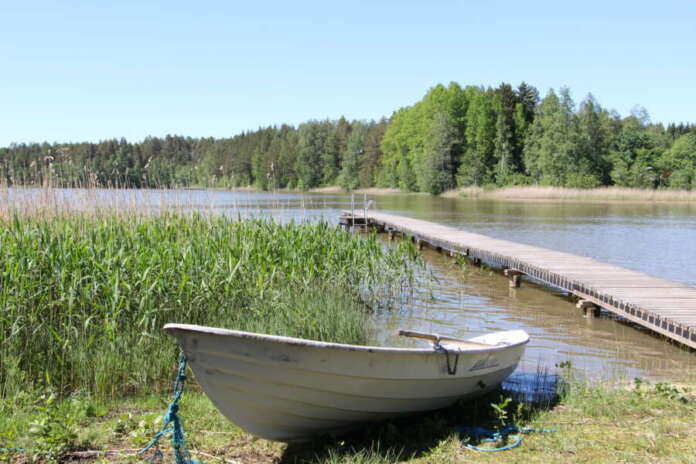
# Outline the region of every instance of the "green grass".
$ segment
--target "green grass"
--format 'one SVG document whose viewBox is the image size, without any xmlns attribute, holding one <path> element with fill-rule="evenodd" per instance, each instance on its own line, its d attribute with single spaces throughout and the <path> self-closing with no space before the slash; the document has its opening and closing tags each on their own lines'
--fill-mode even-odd
<svg viewBox="0 0 696 464">
<path fill-rule="evenodd" d="M 407 246 L 385 249 L 374 236 L 361 237 L 348 234 L 325 222 L 280 224 L 262 220 L 235 220 L 217 217 L 175 215 L 139 216 L 132 214 L 69 214 L 56 216 L 12 215 L 0 221 L 0 398 L 11 398 L 40 383 L 61 395 L 78 391 L 102 398 L 160 391 L 169 387 L 171 361 L 177 357 L 177 344 L 160 329 L 167 322 L 200 324 L 328 341 L 365 344 L 369 334 L 369 308 L 388 305 L 398 295 L 402 279 L 408 279 L 415 252 Z"/>
<path fill-rule="evenodd" d="M 499 390 L 473 402 L 462 403 L 445 410 L 384 423 L 368 424 L 351 435 L 338 437 L 327 436 L 310 443 L 290 445 L 258 439 L 242 431 L 223 417 L 202 392 L 188 390 L 181 403 L 187 442 L 192 454 L 208 463 L 225 459 L 245 463 L 345 464 L 349 463 L 380 464 L 394 463 L 433 464 L 464 462 L 499 463 L 518 462 L 567 463 L 661 462 L 670 463 L 693 463 L 696 447 L 693 432 L 696 427 L 696 395 L 685 385 L 651 384 L 608 386 L 577 381 L 569 384 L 557 401 L 540 404 L 504 402 L 511 392 Z M 121 452 L 102 456 L 103 462 L 132 462 L 133 458 L 127 456 L 145 444 L 161 427 L 160 419 L 169 398 L 161 394 L 109 400 L 98 400 L 80 395 L 54 403 L 47 414 L 46 401 L 26 398 L 0 406 L 0 444 L 29 447 L 44 446 L 43 460 L 71 456 L 70 450 L 83 449 Z M 495 428 L 505 421 L 536 428 L 554 428 L 555 432 L 526 434 L 521 446 L 510 451 L 495 453 L 476 452 L 466 448 L 455 431 L 456 425 L 474 425 Z M 37 423 L 44 423 L 51 417 L 68 425 L 68 432 L 59 428 L 49 433 L 35 428 Z M 70 444 L 51 455 L 47 435 Z M 173 462 L 169 440 L 162 440 L 167 462 Z M 25 455 L 5 453 L 10 462 L 23 462 Z M 501 420 L 500 406 L 508 417 Z"/>
</svg>

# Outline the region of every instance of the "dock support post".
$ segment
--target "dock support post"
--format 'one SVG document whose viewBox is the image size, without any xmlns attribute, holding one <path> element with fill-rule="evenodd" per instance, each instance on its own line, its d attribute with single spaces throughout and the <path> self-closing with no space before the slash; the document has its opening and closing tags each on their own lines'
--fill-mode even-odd
<svg viewBox="0 0 696 464">
<path fill-rule="evenodd" d="M 394 239 L 394 231 L 393 229 L 389 229 L 388 232 L 388 237 L 390 241 L 393 241 Z"/>
<path fill-rule="evenodd" d="M 351 217 L 353 220 L 354 222 L 355 216 L 355 195 L 353 194 L 351 194 Z"/>
<path fill-rule="evenodd" d="M 477 257 L 472 257 L 471 260 L 473 265 L 479 267 L 477 266 L 481 266 L 481 259 Z"/>
<path fill-rule="evenodd" d="M 422 250 L 423 248 L 423 241 L 419 239 L 416 239 L 415 242 L 416 242 L 416 246 L 418 250 Z"/>
<path fill-rule="evenodd" d="M 587 300 L 581 299 L 577 302 L 576 306 L 578 309 L 582 309 L 584 315 L 586 316 L 589 310 L 594 317 L 598 317 L 600 315 L 601 309 L 597 304 Z"/>
<path fill-rule="evenodd" d="M 504 275 L 508 277 L 509 281 L 509 287 L 516 288 L 520 287 L 520 283 L 521 279 L 520 276 L 524 274 L 524 273 L 518 270 L 512 269 L 504 269 Z"/>
</svg>

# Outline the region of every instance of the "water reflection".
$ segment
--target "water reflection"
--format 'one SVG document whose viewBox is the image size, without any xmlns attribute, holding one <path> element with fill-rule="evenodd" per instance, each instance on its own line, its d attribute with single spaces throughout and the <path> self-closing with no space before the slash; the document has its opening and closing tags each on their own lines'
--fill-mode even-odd
<svg viewBox="0 0 696 464">
<path fill-rule="evenodd" d="M 434 279 L 419 278 L 420 285 L 412 289 L 412 295 L 407 304 L 395 311 L 381 312 L 376 315 L 377 343 L 386 345 L 415 346 L 422 342 L 396 336 L 397 329 L 405 328 L 465 338 L 493 331 L 523 329 L 530 334 L 531 339 L 520 365 L 521 371 L 532 372 L 542 368 L 555 372 L 556 366 L 570 362 L 574 368 L 590 377 L 664 377 L 676 379 L 683 378 L 696 368 L 696 358 L 693 354 L 623 322 L 618 322 L 610 314 L 603 312 L 600 318 L 586 317 L 564 293 L 526 281 L 519 288 L 511 289 L 506 278 L 499 273 L 485 268 L 468 267 L 463 270 L 454 260 L 426 248 L 422 254 Z"/>
</svg>

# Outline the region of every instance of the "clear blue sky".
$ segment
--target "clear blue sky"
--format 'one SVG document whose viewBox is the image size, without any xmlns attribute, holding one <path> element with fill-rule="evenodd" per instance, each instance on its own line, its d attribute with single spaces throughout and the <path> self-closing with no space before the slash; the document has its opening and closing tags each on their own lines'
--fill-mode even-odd
<svg viewBox="0 0 696 464">
<path fill-rule="evenodd" d="M 567 84 L 577 103 L 591 91 L 602 105 L 626 115 L 636 103 L 647 108 L 653 121 L 696 121 L 696 4 L 692 1 L 585 1 L 581 2 L 467 1 L 286 1 L 282 2 L 138 1 L 6 1 L 2 3 L 0 18 L 0 147 L 14 142 L 51 141 L 94 141 L 122 136 L 134 141 L 149 135 L 229 136 L 261 126 L 326 118 L 372 119 L 390 115 L 395 109 L 416 102 L 433 84 L 455 82 L 496 86 L 503 81 L 516 85 L 525 80 L 543 92 Z"/>
</svg>

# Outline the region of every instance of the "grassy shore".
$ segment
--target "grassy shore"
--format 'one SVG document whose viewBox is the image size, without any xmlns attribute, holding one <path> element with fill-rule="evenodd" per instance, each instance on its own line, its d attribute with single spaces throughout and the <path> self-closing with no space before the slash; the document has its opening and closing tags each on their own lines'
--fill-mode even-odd
<svg viewBox="0 0 696 464">
<path fill-rule="evenodd" d="M 675 202 L 696 202 L 696 191 L 659 189 L 661 190 L 617 187 L 603 187 L 587 189 L 556 187 L 528 186 L 521 186 L 517 187 L 486 188 L 478 187 L 470 187 L 448 190 L 439 196 L 446 198 L 476 198 L 521 201 L 586 201 L 590 202 L 601 201 Z M 420 192 L 406 192 L 393 188 L 369 188 L 359 189 L 349 192 L 338 186 L 328 186 L 309 190 L 310 193 L 349 193 L 375 195 L 388 195 L 401 194 L 428 195 Z M 292 192 L 303 193 L 296 190 Z"/>
<path fill-rule="evenodd" d="M 606 386 L 576 381 L 566 385 L 560 397 L 552 401 L 539 403 L 507 402 L 511 392 L 499 390 L 477 401 L 459 404 L 446 410 L 391 422 L 368 425 L 352 435 L 337 437 L 328 436 L 311 443 L 288 445 L 254 438 L 226 420 L 201 392 L 188 391 L 181 404 L 188 446 L 193 456 L 208 462 L 264 463 L 375 464 L 407 463 L 432 464 L 463 462 L 503 463 L 511 462 L 574 463 L 656 462 L 667 463 L 693 463 L 696 447 L 693 433 L 696 428 L 696 396 L 687 385 L 676 386 L 664 383 Z M 19 397 L 0 406 L 0 432 L 0 444 L 38 449 L 42 459 L 112 462 L 133 462 L 133 452 L 145 445 L 161 426 L 161 415 L 169 398 L 159 395 L 101 401 L 80 395 L 49 404 L 48 399 Z M 486 426 L 494 429 L 504 422 L 514 422 L 521 426 L 555 430 L 548 433 L 528 433 L 519 447 L 506 452 L 490 453 L 470 450 L 464 444 L 471 441 L 458 435 L 456 428 L 461 425 Z M 10 462 L 24 462 L 27 455 L 5 452 L 4 457 Z M 167 457 L 165 462 L 173 462 L 169 440 L 163 440 L 162 450 Z"/>
<path fill-rule="evenodd" d="M 664 190 L 642 189 L 615 187 L 606 187 L 587 189 L 580 189 L 556 187 L 526 186 L 519 187 L 508 187 L 493 189 L 484 189 L 480 187 L 470 187 L 448 191 L 442 194 L 443 197 L 456 198 L 460 197 L 523 201 L 528 200 L 576 201 L 636 201 L 659 202 L 696 202 L 696 191 L 674 190 Z"/>
</svg>

